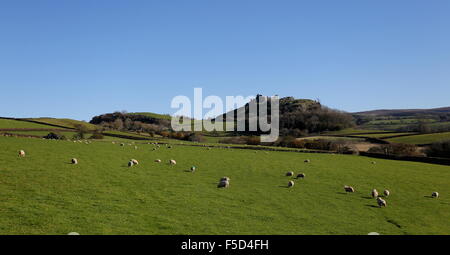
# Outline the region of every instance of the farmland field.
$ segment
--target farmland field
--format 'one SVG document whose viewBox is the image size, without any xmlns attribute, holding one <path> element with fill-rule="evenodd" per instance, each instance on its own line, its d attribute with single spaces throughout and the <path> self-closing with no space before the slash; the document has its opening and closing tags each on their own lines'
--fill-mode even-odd
<svg viewBox="0 0 450 255">
<path fill-rule="evenodd" d="M 60 126 L 68 128 L 73 128 L 77 125 L 81 125 L 84 126 L 89 129 L 92 130 L 96 128 L 96 126 L 92 124 L 86 122 L 74 120 L 72 119 L 52 118 L 32 118 L 28 120 L 31 120 L 44 123 L 45 124 L 57 125 Z"/>
<path fill-rule="evenodd" d="M 382 139 L 388 137 L 396 136 L 411 135 L 415 135 L 418 133 L 408 132 L 404 132 L 400 133 L 400 132 L 398 133 L 387 133 L 369 134 L 359 134 L 353 135 L 351 136 L 358 137 L 366 137 Z"/>
<path fill-rule="evenodd" d="M 373 159 L 359 156 L 286 152 L 256 152 L 252 150 L 193 147 L 176 145 L 171 150 L 163 146 L 153 152 L 154 145 L 140 144 L 138 151 L 132 146 L 121 146 L 107 142 L 95 142 L 89 144 L 26 138 L 0 137 L 0 234 L 66 234 L 73 231 L 83 234 L 356 234 L 365 235 L 370 232 L 385 234 L 450 234 L 450 167 L 446 166 L 400 161 L 378 160 L 376 165 L 370 164 Z M 387 188 L 391 191 L 387 208 L 377 208 L 375 200 L 368 195 L 373 188 L 380 190 Z M 302 172 L 306 174 L 305 180 L 298 180 L 293 188 L 285 187 L 290 178 L 284 176 L 287 171 Z M 217 189 L 217 182 L 223 175 L 231 178 L 231 186 L 227 189 Z M 343 193 L 343 185 L 351 185 L 357 189 L 355 193 Z M 129 169 L 126 165 L 132 157 L 141 163 Z M 23 148 L 27 153 L 27 157 L 19 158 L 16 152 Z M 435 200 L 429 197 L 433 191 L 439 191 L 441 197 Z M 173 167 L 166 163 L 171 158 L 179 163 Z M 68 164 L 73 157 L 78 158 L 79 165 Z M 195 174 L 187 171 L 193 164 L 198 168 Z M 306 159 L 311 159 L 311 164 L 302 163 Z M 162 159 L 163 163 L 155 163 L 154 159 Z"/>
<path fill-rule="evenodd" d="M 399 137 L 388 139 L 389 142 L 401 143 L 416 144 L 428 144 L 441 141 L 450 140 L 450 132 L 445 132 L 441 133 L 437 133 L 418 135 Z"/>
<path fill-rule="evenodd" d="M 31 122 L 14 120 L 6 119 L 0 119 L 0 129 L 42 129 L 55 128 L 50 126 L 43 124 L 33 123 Z"/>
</svg>

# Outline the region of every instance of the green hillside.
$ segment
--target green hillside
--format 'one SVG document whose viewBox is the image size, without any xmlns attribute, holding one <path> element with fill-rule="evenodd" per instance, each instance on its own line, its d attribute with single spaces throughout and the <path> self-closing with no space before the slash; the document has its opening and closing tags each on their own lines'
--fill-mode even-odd
<svg viewBox="0 0 450 255">
<path fill-rule="evenodd" d="M 446 140 L 450 140 L 450 132 L 444 132 L 442 133 L 435 133 L 429 134 L 415 135 L 409 136 L 399 137 L 388 139 L 387 140 L 387 141 L 397 143 L 418 144 L 430 144 L 436 142 L 444 141 Z"/>
<path fill-rule="evenodd" d="M 84 126 L 90 130 L 95 130 L 97 127 L 95 125 L 82 121 L 75 120 L 71 119 L 55 118 L 32 118 L 28 119 L 33 121 L 40 122 L 45 124 L 56 125 L 67 128 L 74 128 L 77 126 L 75 125 L 80 125 Z"/>
<path fill-rule="evenodd" d="M 73 231 L 83 234 L 303 234 L 352 234 L 365 235 L 370 232 L 378 232 L 382 234 L 450 234 L 450 167 L 437 165 L 399 161 L 377 160 L 377 164 L 371 164 L 372 159 L 358 156 L 285 152 L 269 152 L 249 150 L 195 147 L 174 145 L 170 150 L 164 146 L 154 151 L 154 145 L 138 144 L 137 150 L 132 146 L 122 146 L 108 142 L 95 142 L 91 144 L 24 138 L 0 137 L 0 194 L 0 234 L 66 234 Z M 386 188 L 391 191 L 391 196 L 387 198 L 388 208 L 377 208 L 375 200 L 368 195 L 374 187 L 380 191 Z M 284 176 L 287 171 L 302 172 L 306 174 L 306 179 L 296 180 L 294 188 L 287 188 L 287 182 L 292 178 Z M 217 182 L 223 175 L 231 178 L 231 186 L 227 189 L 217 189 Z M 352 185 L 357 193 L 343 193 L 343 185 Z M 132 157 L 140 161 L 138 166 L 128 168 L 127 163 Z M 434 190 L 442 195 L 437 200 L 429 197 Z M 22 148 L 28 155 L 19 159 L 17 153 Z M 68 164 L 73 156 L 79 160 L 79 165 Z M 175 159 L 178 164 L 174 166 L 167 164 L 169 159 Z M 193 164 L 198 168 L 194 174 L 188 171 Z M 154 159 L 161 159 L 164 163 L 155 163 Z M 310 159 L 312 163 L 304 164 L 304 159 Z"/>
</svg>

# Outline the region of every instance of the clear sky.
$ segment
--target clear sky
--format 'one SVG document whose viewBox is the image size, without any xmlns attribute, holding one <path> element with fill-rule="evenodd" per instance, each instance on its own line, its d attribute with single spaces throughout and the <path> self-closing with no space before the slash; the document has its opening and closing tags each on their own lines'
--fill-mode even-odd
<svg viewBox="0 0 450 255">
<path fill-rule="evenodd" d="M 54 0 L 0 1 L 0 116 L 27 117 L 64 117 L 87 120 L 98 114 L 119 110 L 175 113 L 169 106 L 173 97 L 179 95 L 193 96 L 193 87 L 202 87 L 204 95 L 230 96 L 263 94 L 318 99 L 325 105 L 347 111 L 357 111 L 384 108 L 424 108 L 450 106 L 450 1 L 446 0 L 346 0 L 274 1 L 256 0 L 179 0 L 122 0 Z"/>
</svg>

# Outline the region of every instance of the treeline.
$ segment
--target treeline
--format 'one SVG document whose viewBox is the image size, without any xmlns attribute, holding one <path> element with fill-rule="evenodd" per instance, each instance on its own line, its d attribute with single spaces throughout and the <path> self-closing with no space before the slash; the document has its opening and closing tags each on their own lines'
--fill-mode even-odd
<svg viewBox="0 0 450 255">
<path fill-rule="evenodd" d="M 298 137 L 307 135 L 311 133 L 320 133 L 326 131 L 337 131 L 354 126 L 353 118 L 350 114 L 329 108 L 316 101 L 308 100 L 299 100 L 292 97 L 286 97 L 281 99 L 280 100 L 280 134 L 283 136 L 294 136 Z"/>
<path fill-rule="evenodd" d="M 330 151 L 338 153 L 347 154 L 359 154 L 357 149 L 352 142 L 341 140 L 336 140 L 316 139 L 312 140 L 304 139 L 299 139 L 295 137 L 289 136 L 285 136 L 281 137 L 274 142 L 270 143 L 261 143 L 259 136 L 237 136 L 221 139 L 218 143 L 231 144 L 261 145 L 270 146 L 283 147 L 301 149 L 321 150 L 326 151 Z"/>
<path fill-rule="evenodd" d="M 136 114 L 131 114 L 124 112 L 114 112 L 93 117 L 93 119 L 89 122 L 92 124 L 99 125 L 104 130 L 108 130 L 131 131 L 148 133 L 151 135 L 158 134 L 164 131 L 170 130 L 170 120 L 154 118 L 149 116 Z"/>
<path fill-rule="evenodd" d="M 423 134 L 434 133 L 442 132 L 446 132 L 450 131 L 450 124 L 446 125 L 442 124 L 443 125 L 429 125 L 431 124 L 425 122 L 419 121 L 419 123 L 418 124 L 410 125 L 403 127 L 397 128 L 396 131 L 399 132 L 415 132 Z"/>
</svg>

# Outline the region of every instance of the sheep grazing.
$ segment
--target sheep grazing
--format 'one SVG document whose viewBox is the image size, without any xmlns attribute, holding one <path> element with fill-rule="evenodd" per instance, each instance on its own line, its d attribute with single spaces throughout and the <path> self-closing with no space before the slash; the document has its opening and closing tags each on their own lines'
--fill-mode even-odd
<svg viewBox="0 0 450 255">
<path fill-rule="evenodd" d="M 20 150 L 19 153 L 19 157 L 25 157 L 26 154 L 24 150 Z"/>
<path fill-rule="evenodd" d="M 349 186 L 344 186 L 345 193 L 346 192 L 350 192 L 351 193 L 355 192 L 355 189 L 353 187 Z"/>
<path fill-rule="evenodd" d="M 228 188 L 230 184 L 229 183 L 229 179 L 223 179 L 228 177 L 223 177 L 225 178 L 222 178 L 217 187 L 220 188 Z"/>
<path fill-rule="evenodd" d="M 122 147 L 126 145 L 123 143 L 120 144 L 121 148 Z"/>
<path fill-rule="evenodd" d="M 384 190 L 384 192 L 383 192 L 385 197 L 388 197 L 390 195 L 390 191 L 388 190 Z"/>
<path fill-rule="evenodd" d="M 286 173 L 286 176 L 292 176 L 295 174 L 291 171 L 290 171 Z"/>
<path fill-rule="evenodd" d="M 78 160 L 76 158 L 72 158 L 71 161 L 72 164 L 78 164 Z"/>
<path fill-rule="evenodd" d="M 136 146 L 134 146 L 134 149 L 137 150 L 139 148 Z"/>
<path fill-rule="evenodd" d="M 299 178 L 305 178 L 305 174 L 303 173 L 299 173 L 301 174 L 298 174 L 296 178 L 298 179 Z"/>
<path fill-rule="evenodd" d="M 303 162 L 305 163 L 309 163 L 312 162 L 308 159 L 307 159 Z"/>
<path fill-rule="evenodd" d="M 156 163 L 160 163 L 163 162 L 159 159 L 156 159 L 155 161 Z"/>
<path fill-rule="evenodd" d="M 129 160 L 134 164 L 132 165 L 138 165 L 139 163 L 137 160 L 133 159 Z"/>
<path fill-rule="evenodd" d="M 128 163 L 128 167 L 132 167 L 134 164 L 134 162 L 133 161 L 129 161 Z"/>
<path fill-rule="evenodd" d="M 433 192 L 431 196 L 434 198 L 438 198 L 439 197 L 439 193 L 437 192 Z"/>
<path fill-rule="evenodd" d="M 192 166 L 190 170 L 192 171 L 190 172 L 195 172 L 196 168 L 195 166 Z"/>
<path fill-rule="evenodd" d="M 174 165 L 178 164 L 177 163 L 176 161 L 172 159 L 172 160 L 169 161 L 169 164 Z"/>
<path fill-rule="evenodd" d="M 295 183 L 292 181 L 290 181 L 289 180 L 288 185 L 289 188 L 294 186 Z"/>
<path fill-rule="evenodd" d="M 386 207 L 387 205 L 386 201 L 379 197 L 377 199 L 377 203 L 380 208 L 382 207 Z"/>
<path fill-rule="evenodd" d="M 377 198 L 379 194 L 378 193 L 376 189 L 373 189 L 371 194 L 373 198 Z"/>
<path fill-rule="evenodd" d="M 376 161 L 372 161 L 371 164 L 375 164 L 374 165 L 378 163 L 374 162 Z"/>
</svg>

